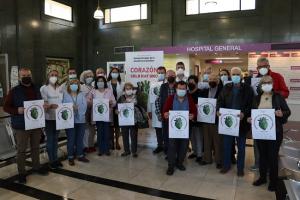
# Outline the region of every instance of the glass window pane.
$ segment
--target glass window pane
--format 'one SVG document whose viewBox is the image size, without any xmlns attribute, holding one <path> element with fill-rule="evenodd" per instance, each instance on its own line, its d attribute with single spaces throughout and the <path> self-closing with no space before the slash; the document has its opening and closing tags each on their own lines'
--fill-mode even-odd
<svg viewBox="0 0 300 200">
<path fill-rule="evenodd" d="M 186 15 L 190 15 L 199 14 L 199 0 L 186 0 Z"/>
<path fill-rule="evenodd" d="M 147 4 L 141 4 L 141 19 L 147 19 L 148 18 L 147 13 Z"/>
<path fill-rule="evenodd" d="M 104 19 L 105 17 L 105 23 L 110 23 L 110 9 L 105 9 L 105 14 Z"/>
<path fill-rule="evenodd" d="M 218 12 L 231 11 L 240 10 L 240 0 L 200 0 L 200 13 L 211 13 Z"/>
<path fill-rule="evenodd" d="M 241 10 L 251 10 L 255 9 L 255 5 L 256 7 L 255 2 L 256 4 L 255 0 L 241 0 Z"/>
<path fill-rule="evenodd" d="M 130 21 L 135 20 L 139 20 L 141 19 L 140 10 L 140 5 L 133 5 L 135 6 L 131 6 L 116 8 L 112 8 L 111 11 L 111 23 L 115 22 Z"/>
<path fill-rule="evenodd" d="M 72 21 L 72 7 L 66 5 L 52 0 L 45 0 L 44 3 L 45 3 L 45 7 L 44 14 L 54 17 L 70 21 Z"/>
</svg>

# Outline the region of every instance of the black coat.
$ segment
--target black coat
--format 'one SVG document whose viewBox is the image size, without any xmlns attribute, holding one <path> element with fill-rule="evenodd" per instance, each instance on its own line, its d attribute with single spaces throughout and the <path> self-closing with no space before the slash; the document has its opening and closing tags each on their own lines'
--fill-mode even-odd
<svg viewBox="0 0 300 200">
<path fill-rule="evenodd" d="M 276 139 L 277 141 L 281 141 L 283 138 L 283 124 L 286 123 L 288 118 L 291 114 L 291 112 L 284 98 L 278 93 L 273 93 L 272 98 L 272 108 L 276 110 L 282 109 L 281 110 L 283 114 L 283 117 L 279 118 L 280 117 L 276 117 Z M 253 109 L 257 109 L 260 103 L 261 99 L 261 95 L 259 95 L 255 97 L 253 103 Z"/>
<path fill-rule="evenodd" d="M 240 109 L 243 114 L 244 114 L 244 118 L 241 120 L 240 125 L 239 135 L 242 136 L 246 136 L 247 132 L 249 131 L 251 127 L 249 123 L 247 123 L 247 118 L 251 116 L 251 111 L 253 103 L 254 94 L 252 88 L 248 85 L 244 83 L 241 83 L 240 89 L 239 98 L 241 109 Z M 227 83 L 223 88 L 218 97 L 217 104 L 217 112 L 220 108 L 224 108 L 231 109 L 232 97 L 232 92 L 233 84 L 231 83 Z"/>
<path fill-rule="evenodd" d="M 168 93 L 169 87 L 169 83 L 167 82 L 168 83 L 163 83 L 160 88 L 160 90 L 159 99 L 161 108 L 160 109 L 162 113 L 163 107 L 169 95 L 169 91 Z"/>
</svg>

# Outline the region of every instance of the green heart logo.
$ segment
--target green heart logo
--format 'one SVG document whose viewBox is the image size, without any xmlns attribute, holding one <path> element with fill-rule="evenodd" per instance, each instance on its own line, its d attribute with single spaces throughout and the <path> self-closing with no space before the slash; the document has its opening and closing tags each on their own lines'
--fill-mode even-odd
<svg viewBox="0 0 300 200">
<path fill-rule="evenodd" d="M 229 129 L 233 124 L 233 118 L 231 116 L 227 116 L 225 119 L 225 124 Z"/>
<path fill-rule="evenodd" d="M 208 115 L 210 113 L 210 109 L 209 104 L 208 106 L 207 104 L 203 106 L 203 110 L 204 114 Z"/>
<path fill-rule="evenodd" d="M 31 116 L 33 119 L 37 119 L 39 114 L 38 111 L 39 110 L 35 107 L 31 109 L 30 112 Z"/>
<path fill-rule="evenodd" d="M 61 115 L 62 119 L 67 120 L 68 118 L 68 111 L 67 110 L 63 110 L 61 113 Z"/>
<path fill-rule="evenodd" d="M 263 117 L 258 120 L 259 122 L 259 127 L 264 130 L 266 130 L 268 127 L 268 122 L 266 118 L 264 117 Z"/>
<path fill-rule="evenodd" d="M 123 117 L 124 115 L 127 119 L 128 118 L 130 113 L 129 109 L 124 109 L 123 112 Z"/>
<path fill-rule="evenodd" d="M 99 105 L 98 108 L 98 112 L 101 114 L 105 113 L 104 112 L 104 106 L 103 105 Z"/>
<path fill-rule="evenodd" d="M 181 118 L 176 118 L 175 121 L 175 126 L 177 129 L 181 129 L 183 125 L 183 122 Z"/>
</svg>

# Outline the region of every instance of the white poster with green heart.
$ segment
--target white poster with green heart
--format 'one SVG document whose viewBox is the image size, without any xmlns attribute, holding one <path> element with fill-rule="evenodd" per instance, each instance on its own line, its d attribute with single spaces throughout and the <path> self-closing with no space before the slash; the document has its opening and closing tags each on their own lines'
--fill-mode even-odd
<svg viewBox="0 0 300 200">
<path fill-rule="evenodd" d="M 189 111 L 169 111 L 169 138 L 177 138 L 188 139 L 189 137 Z"/>
<path fill-rule="evenodd" d="M 235 136 L 235 137 L 239 136 L 240 120 L 240 116 L 239 118 L 240 112 L 240 110 L 230 109 L 220 108 L 219 113 L 220 113 L 219 120 L 218 130 L 219 134 L 227 135 L 231 136 Z"/>
<path fill-rule="evenodd" d="M 119 126 L 131 126 L 135 125 L 134 114 L 134 104 L 132 103 L 119 103 L 118 106 L 118 112 Z"/>
<path fill-rule="evenodd" d="M 24 101 L 24 114 L 25 126 L 25 130 L 29 130 L 41 128 L 45 127 L 45 114 L 43 106 L 44 104 L 44 100 L 36 100 L 32 101 Z"/>
<path fill-rule="evenodd" d="M 101 98 L 96 98 L 98 99 L 93 99 L 93 121 L 97 121 L 108 122 L 110 121 L 109 111 L 109 99 Z"/>
<path fill-rule="evenodd" d="M 56 110 L 56 130 L 60 130 L 74 128 L 74 116 L 73 103 L 64 103 L 62 104 L 58 104 L 58 108 Z"/>
<path fill-rule="evenodd" d="M 253 139 L 262 140 L 276 140 L 276 127 L 275 114 L 275 110 L 273 109 L 252 109 L 251 113 L 252 123 L 252 135 Z"/>
<path fill-rule="evenodd" d="M 197 121 L 200 122 L 208 123 L 213 124 L 215 123 L 216 113 L 216 99 L 210 98 L 198 98 L 198 110 Z"/>
</svg>

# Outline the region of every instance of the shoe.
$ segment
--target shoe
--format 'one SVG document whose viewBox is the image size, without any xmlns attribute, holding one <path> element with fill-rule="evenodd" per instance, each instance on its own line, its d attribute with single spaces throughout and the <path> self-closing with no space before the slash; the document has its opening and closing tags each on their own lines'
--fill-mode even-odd
<svg viewBox="0 0 300 200">
<path fill-rule="evenodd" d="M 138 154 L 137 153 L 133 153 L 133 157 L 136 158 L 138 157 Z"/>
<path fill-rule="evenodd" d="M 254 182 L 253 181 L 253 186 L 260 186 L 267 183 L 266 179 L 262 178 L 259 178 L 259 179 Z"/>
<path fill-rule="evenodd" d="M 197 157 L 196 160 L 196 162 L 200 163 L 202 161 L 202 157 Z"/>
<path fill-rule="evenodd" d="M 180 164 L 181 165 L 176 165 L 177 168 L 181 171 L 185 171 L 186 169 L 184 165 Z"/>
<path fill-rule="evenodd" d="M 116 144 L 116 148 L 117 150 L 121 150 L 121 148 L 119 144 Z"/>
<path fill-rule="evenodd" d="M 237 172 L 237 176 L 239 177 L 243 177 L 244 176 L 244 172 L 245 171 L 241 170 Z"/>
<path fill-rule="evenodd" d="M 207 162 L 202 160 L 199 164 L 201 165 L 205 165 L 212 164 L 211 162 Z"/>
<path fill-rule="evenodd" d="M 40 169 L 33 169 L 33 173 L 34 173 L 44 176 L 48 175 L 49 173 L 47 169 L 43 167 L 38 168 Z"/>
<path fill-rule="evenodd" d="M 86 163 L 89 163 L 89 161 L 86 157 L 82 156 L 84 157 L 80 157 L 79 156 L 78 161 Z"/>
<path fill-rule="evenodd" d="M 277 187 L 276 188 L 276 184 L 269 183 L 268 188 L 269 191 L 271 192 L 275 192 Z"/>
<path fill-rule="evenodd" d="M 216 168 L 218 169 L 222 169 L 222 164 L 216 164 Z"/>
<path fill-rule="evenodd" d="M 57 163 L 55 162 L 49 164 L 49 168 L 53 170 L 53 169 L 57 169 L 58 167 Z"/>
<path fill-rule="evenodd" d="M 254 165 L 250 167 L 250 171 L 258 171 L 259 169 L 260 168 L 256 166 Z"/>
<path fill-rule="evenodd" d="M 193 159 L 197 157 L 196 154 L 193 153 L 189 155 L 188 158 L 189 159 Z"/>
<path fill-rule="evenodd" d="M 127 156 L 131 154 L 128 152 L 124 152 L 120 155 L 123 157 L 126 157 Z"/>
<path fill-rule="evenodd" d="M 18 183 L 22 184 L 26 184 L 27 181 L 26 176 L 25 174 L 19 174 L 18 177 Z"/>
<path fill-rule="evenodd" d="M 69 159 L 68 162 L 69 160 L 69 165 L 72 166 L 76 165 L 75 164 L 75 163 L 74 159 Z"/>
<path fill-rule="evenodd" d="M 232 165 L 233 164 L 236 164 L 237 162 L 236 158 L 235 157 L 234 155 L 231 160 Z"/>
<path fill-rule="evenodd" d="M 83 152 L 88 153 L 89 153 L 88 150 L 89 152 L 89 148 L 85 148 L 84 147 Z"/>
<path fill-rule="evenodd" d="M 110 152 L 105 153 L 106 156 L 110 156 L 111 155 Z"/>
<path fill-rule="evenodd" d="M 89 147 L 86 152 L 87 153 L 91 153 L 96 152 L 96 148 L 94 147 Z"/>
<path fill-rule="evenodd" d="M 98 153 L 98 156 L 102 156 L 103 154 L 102 153 Z"/>
<path fill-rule="evenodd" d="M 168 160 L 168 156 L 165 156 L 165 160 Z"/>
<path fill-rule="evenodd" d="M 56 165 L 60 168 L 64 167 L 63 166 L 63 165 L 60 161 L 56 161 Z"/>
<path fill-rule="evenodd" d="M 163 148 L 161 147 L 157 147 L 153 152 L 153 154 L 157 154 L 163 151 Z"/>
<path fill-rule="evenodd" d="M 174 168 L 172 167 L 168 167 L 166 174 L 170 176 L 174 174 Z"/>
<path fill-rule="evenodd" d="M 222 168 L 220 171 L 221 174 L 226 174 L 230 169 L 231 168 L 225 169 L 227 168 Z"/>
</svg>

